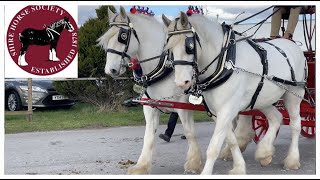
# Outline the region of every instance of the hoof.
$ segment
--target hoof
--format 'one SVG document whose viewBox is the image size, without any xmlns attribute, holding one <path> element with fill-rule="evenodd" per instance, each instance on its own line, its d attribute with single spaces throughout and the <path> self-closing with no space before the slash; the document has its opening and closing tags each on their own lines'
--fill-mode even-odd
<svg viewBox="0 0 320 180">
<path fill-rule="evenodd" d="M 296 170 L 300 169 L 300 165 L 301 167 L 299 160 L 300 159 L 289 160 L 291 159 L 286 158 L 284 161 L 284 169 L 287 170 Z"/>
<path fill-rule="evenodd" d="M 236 167 L 238 168 L 234 168 L 231 170 L 229 172 L 230 175 L 245 175 L 246 173 L 246 172 L 245 168 L 244 168 Z"/>
<path fill-rule="evenodd" d="M 60 61 L 58 58 L 54 58 L 50 61 Z"/>
<path fill-rule="evenodd" d="M 274 154 L 275 149 L 274 146 L 268 146 L 264 144 L 259 143 L 257 149 L 255 153 L 255 157 L 256 161 L 261 162 L 259 163 L 263 166 L 266 166 L 271 163 L 273 154 Z"/>
<path fill-rule="evenodd" d="M 131 175 L 148 174 L 149 174 L 149 172 L 147 168 L 148 167 L 135 166 L 131 166 L 133 167 L 128 168 L 128 174 Z"/>
<path fill-rule="evenodd" d="M 189 171 L 185 170 L 183 174 L 186 175 L 193 175 L 197 174 L 197 173 L 193 171 Z"/>
<path fill-rule="evenodd" d="M 19 63 L 19 66 L 27 66 L 29 64 L 25 62 L 26 63 Z"/>
<path fill-rule="evenodd" d="M 187 161 L 184 166 L 185 172 L 189 172 L 193 174 L 200 174 L 201 170 L 202 172 L 202 166 L 201 168 L 202 162 L 200 161 Z"/>
<path fill-rule="evenodd" d="M 269 156 L 264 159 L 260 160 L 261 167 L 262 166 L 268 166 L 272 161 L 272 156 Z"/>
</svg>

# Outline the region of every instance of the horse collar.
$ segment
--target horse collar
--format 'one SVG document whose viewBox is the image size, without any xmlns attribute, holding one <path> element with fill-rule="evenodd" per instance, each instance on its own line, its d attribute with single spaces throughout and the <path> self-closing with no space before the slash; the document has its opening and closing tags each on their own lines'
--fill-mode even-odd
<svg viewBox="0 0 320 180">
<path fill-rule="evenodd" d="M 49 37 L 51 37 L 51 40 L 54 40 L 54 35 L 51 33 L 53 32 L 60 36 L 60 33 L 48 27 L 47 26 L 46 30 Z"/>
</svg>

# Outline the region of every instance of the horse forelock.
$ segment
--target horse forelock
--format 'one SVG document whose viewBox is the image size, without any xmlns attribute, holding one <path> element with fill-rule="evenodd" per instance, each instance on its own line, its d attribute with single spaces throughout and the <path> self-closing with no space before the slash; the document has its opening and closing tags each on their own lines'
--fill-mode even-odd
<svg viewBox="0 0 320 180">
<path fill-rule="evenodd" d="M 181 35 L 175 35 L 171 37 L 170 38 L 170 39 L 166 45 L 164 49 L 165 51 L 174 47 L 179 43 L 181 42 L 182 43 L 184 35 L 180 34 Z"/>
<path fill-rule="evenodd" d="M 215 41 L 217 36 L 221 35 L 222 37 L 222 31 L 221 24 L 214 19 L 209 19 L 211 18 L 202 15 L 196 14 L 195 14 L 187 18 L 189 22 L 190 23 L 201 40 L 203 42 L 199 42 L 204 45 L 209 43 L 216 43 L 216 42 L 212 42 L 213 39 Z M 176 28 L 176 30 L 190 29 L 190 26 L 184 27 L 182 27 L 181 22 L 179 18 L 172 21 L 168 28 L 167 28 L 169 32 L 174 31 L 175 23 L 177 23 Z M 183 36 L 174 35 L 169 43 L 166 47 L 166 49 L 169 49 L 176 45 L 180 40 Z M 221 43 L 217 42 L 217 44 Z"/>
<path fill-rule="evenodd" d="M 177 45 L 177 44 L 181 42 L 182 43 L 184 43 L 180 41 L 182 41 L 185 34 L 177 34 L 172 36 L 171 36 L 169 41 L 167 45 L 165 46 L 165 50 L 171 49 L 172 48 Z M 169 33 L 170 32 L 177 30 L 181 30 L 188 29 L 190 28 L 189 24 L 188 27 L 182 27 L 181 22 L 182 21 L 178 18 L 175 18 L 170 24 L 167 29 Z M 175 28 L 176 26 L 176 30 Z"/>
<path fill-rule="evenodd" d="M 100 38 L 97 39 L 98 43 L 97 45 L 102 47 L 105 50 L 107 50 L 108 42 L 110 39 L 112 37 L 119 32 L 118 31 L 116 28 L 111 28 L 113 27 L 109 28 L 109 30 L 104 33 Z"/>
</svg>

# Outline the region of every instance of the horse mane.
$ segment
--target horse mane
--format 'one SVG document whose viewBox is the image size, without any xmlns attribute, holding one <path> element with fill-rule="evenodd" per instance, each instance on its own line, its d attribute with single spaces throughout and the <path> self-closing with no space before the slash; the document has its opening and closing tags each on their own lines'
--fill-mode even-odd
<svg viewBox="0 0 320 180">
<path fill-rule="evenodd" d="M 59 20 L 51 24 L 51 25 L 48 26 L 52 29 L 56 28 L 56 27 L 60 27 L 61 25 L 65 24 L 65 22 L 64 23 L 62 21 L 64 21 L 64 19 Z M 61 23 L 60 23 L 61 22 Z"/>
<path fill-rule="evenodd" d="M 165 33 L 165 26 L 160 22 L 153 16 L 151 16 L 140 14 L 135 14 L 127 13 L 128 18 L 129 17 L 131 22 L 138 21 L 144 22 L 146 24 L 151 27 L 157 27 L 157 26 L 162 28 Z M 107 48 L 109 39 L 119 32 L 120 31 L 116 28 L 109 28 L 102 36 L 98 38 L 97 42 L 98 42 L 97 46 L 101 46 L 105 51 Z M 112 21 L 120 22 L 124 22 L 124 21 L 120 16 L 116 16 L 120 13 L 117 13 L 115 16 Z M 134 29 L 139 29 L 140 27 L 134 25 L 134 23 L 133 22 Z"/>
</svg>

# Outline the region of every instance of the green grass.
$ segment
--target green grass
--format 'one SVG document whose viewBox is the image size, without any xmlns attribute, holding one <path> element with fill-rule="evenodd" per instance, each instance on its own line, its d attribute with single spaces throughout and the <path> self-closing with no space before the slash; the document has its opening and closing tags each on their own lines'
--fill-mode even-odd
<svg viewBox="0 0 320 180">
<path fill-rule="evenodd" d="M 97 109 L 92 105 L 84 103 L 78 102 L 77 101 L 76 105 L 69 109 L 36 109 L 33 113 L 33 118 L 31 122 L 27 121 L 25 116 L 21 115 L 18 116 L 8 115 L 5 116 L 5 133 L 9 134 L 12 133 L 28 132 L 41 131 L 68 130 L 74 129 L 101 128 L 107 127 L 130 126 L 144 125 L 145 123 L 143 112 L 141 106 L 135 107 L 131 107 L 125 112 L 97 112 Z M 195 112 L 194 117 L 196 122 L 204 121 L 208 121 L 211 119 L 203 112 Z M 160 124 L 166 124 L 170 115 L 162 114 L 160 120 Z"/>
</svg>

